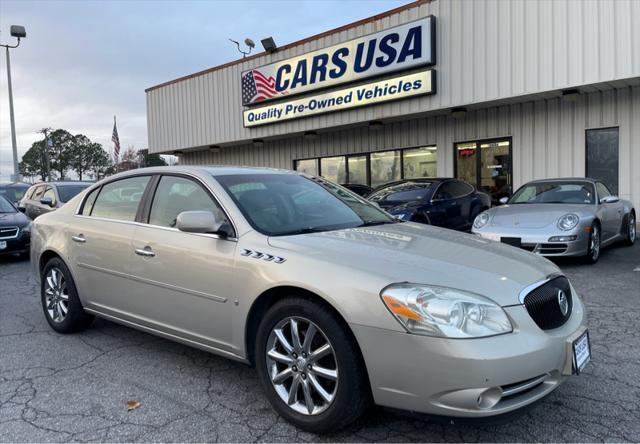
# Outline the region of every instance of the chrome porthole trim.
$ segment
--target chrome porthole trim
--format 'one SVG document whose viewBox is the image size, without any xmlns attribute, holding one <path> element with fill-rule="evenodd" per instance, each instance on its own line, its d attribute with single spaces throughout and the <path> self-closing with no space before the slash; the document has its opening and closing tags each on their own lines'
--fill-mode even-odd
<svg viewBox="0 0 640 444">
<path fill-rule="evenodd" d="M 69 296 L 67 283 L 63 273 L 58 267 L 53 267 L 46 273 L 44 285 L 46 310 L 49 317 L 54 323 L 60 323 L 65 320 L 69 309 Z"/>
<path fill-rule="evenodd" d="M 284 263 L 286 260 L 286 258 L 281 257 L 270 254 L 248 249 L 243 249 L 239 256 L 249 257 L 255 259 L 261 259 L 268 262 L 273 261 L 273 263 L 280 264 Z"/>
<path fill-rule="evenodd" d="M 269 335 L 266 345 L 265 363 L 271 383 L 278 396 L 289 408 L 302 415 L 311 416 L 321 414 L 334 402 L 337 392 L 339 381 L 339 373 L 336 356 L 332 345 L 324 333 L 316 324 L 305 318 L 296 316 L 284 318 L 273 327 Z"/>
</svg>

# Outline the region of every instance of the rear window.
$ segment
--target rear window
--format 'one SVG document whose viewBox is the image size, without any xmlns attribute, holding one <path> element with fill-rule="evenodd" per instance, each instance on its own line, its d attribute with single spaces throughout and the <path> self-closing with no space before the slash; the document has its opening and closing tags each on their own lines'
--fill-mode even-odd
<svg viewBox="0 0 640 444">
<path fill-rule="evenodd" d="M 60 185 L 57 187 L 59 196 L 61 202 L 67 202 L 89 186 L 89 184 L 76 184 L 72 185 Z"/>
</svg>

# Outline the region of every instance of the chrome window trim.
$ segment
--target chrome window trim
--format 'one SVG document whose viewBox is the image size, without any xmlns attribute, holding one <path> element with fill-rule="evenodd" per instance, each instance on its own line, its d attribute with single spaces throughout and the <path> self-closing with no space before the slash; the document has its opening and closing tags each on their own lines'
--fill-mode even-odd
<svg viewBox="0 0 640 444">
<path fill-rule="evenodd" d="M 238 230 L 234 221 L 226 207 L 222 203 L 213 189 L 205 183 L 196 175 L 192 173 L 183 171 L 159 171 L 161 172 L 133 174 L 99 183 L 94 187 L 90 187 L 85 190 L 85 194 L 80 201 L 74 212 L 74 217 L 79 217 L 106 221 L 123 222 L 129 222 L 144 226 L 180 231 L 176 228 L 159 226 L 146 223 L 142 223 L 133 221 L 123 221 L 115 219 L 105 218 L 93 216 L 87 216 L 79 214 L 80 208 L 82 208 L 89 194 L 95 189 L 116 181 L 141 176 L 162 176 L 166 175 L 181 176 L 187 176 L 193 179 L 211 193 L 211 194 L 224 213 L 232 227 L 236 237 L 223 237 L 214 234 L 198 233 L 183 233 L 208 237 L 224 240 L 237 241 Z M 215 180 L 215 176 L 211 175 L 211 179 Z M 151 204 L 153 206 L 153 197 Z"/>
<path fill-rule="evenodd" d="M 88 216 L 77 214 L 73 216 L 75 217 L 85 219 L 102 221 L 105 222 L 111 222 L 150 228 L 158 229 L 183 233 L 183 234 L 197 236 L 230 241 L 235 242 L 239 241 L 237 237 L 226 237 L 211 233 L 197 233 L 185 232 L 173 227 L 168 227 L 133 221 L 127 221 L 121 220 L 102 217 L 92 216 Z"/>
<path fill-rule="evenodd" d="M 534 290 L 538 288 L 552 280 L 556 278 L 564 276 L 563 274 L 559 273 L 552 273 L 546 277 L 546 278 L 529 285 L 523 288 L 520 292 L 518 298 L 521 304 L 524 304 L 524 300 L 526 296 Z"/>
</svg>

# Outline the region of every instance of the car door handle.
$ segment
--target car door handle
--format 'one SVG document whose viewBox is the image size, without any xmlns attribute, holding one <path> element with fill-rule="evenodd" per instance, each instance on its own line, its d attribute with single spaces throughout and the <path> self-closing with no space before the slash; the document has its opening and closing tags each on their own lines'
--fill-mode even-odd
<svg viewBox="0 0 640 444">
<path fill-rule="evenodd" d="M 153 257 L 155 256 L 155 252 L 154 252 L 148 247 L 143 248 L 145 249 L 135 249 L 135 253 L 140 256 L 147 257 Z"/>
<path fill-rule="evenodd" d="M 75 242 L 80 243 L 85 243 L 86 241 L 84 235 L 80 234 L 76 236 L 72 236 L 72 240 Z"/>
</svg>

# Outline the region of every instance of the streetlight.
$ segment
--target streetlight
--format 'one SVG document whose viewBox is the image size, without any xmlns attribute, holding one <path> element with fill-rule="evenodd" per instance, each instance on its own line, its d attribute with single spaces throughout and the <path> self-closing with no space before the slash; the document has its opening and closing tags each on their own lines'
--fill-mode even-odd
<svg viewBox="0 0 640 444">
<path fill-rule="evenodd" d="M 9 49 L 16 48 L 19 46 L 21 38 L 26 38 L 26 32 L 24 26 L 16 25 L 12 25 L 10 28 L 10 32 L 11 36 L 17 38 L 17 43 L 13 46 L 6 44 L 0 44 L 2 46 L 6 48 L 6 55 L 7 73 L 9 97 L 9 101 L 10 119 L 12 139 L 13 163 L 14 173 L 11 177 L 11 182 L 18 182 L 22 180 L 19 172 L 17 148 L 15 124 L 13 104 L 12 85 L 11 79 L 10 58 L 10 54 Z"/>
</svg>

